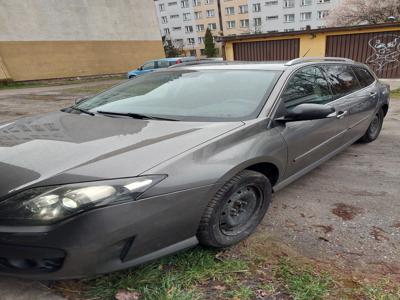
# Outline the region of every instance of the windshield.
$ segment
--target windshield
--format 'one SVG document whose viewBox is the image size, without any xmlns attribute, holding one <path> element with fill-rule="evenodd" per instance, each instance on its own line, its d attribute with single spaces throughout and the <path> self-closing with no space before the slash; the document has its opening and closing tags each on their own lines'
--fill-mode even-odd
<svg viewBox="0 0 400 300">
<path fill-rule="evenodd" d="M 156 72 L 142 76 L 124 83 L 82 102 L 74 107 L 93 112 L 105 112 L 127 114 L 140 114 L 148 116 L 161 117 L 192 121 L 244 120 L 256 117 L 259 113 L 276 81 L 280 74 L 280 71 L 246 70 L 176 70 L 172 71 Z"/>
</svg>

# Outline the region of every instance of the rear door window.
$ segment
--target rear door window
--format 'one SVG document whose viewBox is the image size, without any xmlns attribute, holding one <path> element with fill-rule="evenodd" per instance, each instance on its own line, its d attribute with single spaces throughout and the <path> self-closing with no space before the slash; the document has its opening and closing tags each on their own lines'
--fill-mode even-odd
<svg viewBox="0 0 400 300">
<path fill-rule="evenodd" d="M 158 66 L 156 67 L 161 68 L 166 68 L 170 66 L 168 61 L 163 60 L 159 60 L 161 61 L 158 61 Z"/>
<path fill-rule="evenodd" d="M 325 65 L 324 68 L 326 72 L 327 77 L 330 82 L 331 86 L 335 99 L 342 97 L 355 91 L 361 87 L 351 67 L 344 65 Z"/>
<path fill-rule="evenodd" d="M 313 67 L 305 67 L 296 72 L 289 81 L 282 95 L 282 100 L 284 101 L 286 108 L 292 108 L 300 104 L 305 103 L 325 104 L 332 101 L 332 95 L 330 90 L 329 85 L 322 71 L 319 68 L 311 66 Z"/>
<path fill-rule="evenodd" d="M 361 67 L 353 67 L 353 70 L 360 83 L 361 87 L 365 87 L 371 85 L 375 80 L 375 79 L 371 73 L 366 69 Z"/>
</svg>

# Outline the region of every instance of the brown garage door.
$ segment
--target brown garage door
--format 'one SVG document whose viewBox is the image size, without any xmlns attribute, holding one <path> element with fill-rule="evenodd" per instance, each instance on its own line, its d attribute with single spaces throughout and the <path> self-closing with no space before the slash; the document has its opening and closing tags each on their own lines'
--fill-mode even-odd
<svg viewBox="0 0 400 300">
<path fill-rule="evenodd" d="M 290 60 L 299 57 L 299 39 L 288 39 L 284 40 L 265 41 L 251 42 L 242 42 L 233 44 L 234 54 L 234 60 L 251 61 L 267 61 L 286 60 Z"/>
<path fill-rule="evenodd" d="M 374 70 L 379 77 L 384 78 L 400 78 L 400 31 L 393 31 L 389 32 L 381 32 L 343 35 L 333 36 L 328 36 L 326 43 L 326 56 L 345 57 L 367 64 Z"/>
</svg>

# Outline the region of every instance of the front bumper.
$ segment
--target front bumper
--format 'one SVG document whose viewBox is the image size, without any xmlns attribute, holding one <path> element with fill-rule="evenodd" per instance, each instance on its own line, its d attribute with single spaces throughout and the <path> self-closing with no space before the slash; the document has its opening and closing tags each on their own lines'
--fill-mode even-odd
<svg viewBox="0 0 400 300">
<path fill-rule="evenodd" d="M 38 279 L 54 280 L 87 277 L 134 266 L 159 257 L 197 244 L 196 233 L 200 219 L 214 190 L 213 185 L 199 188 L 177 192 L 126 203 L 96 209 L 84 213 L 57 224 L 49 226 L 31 226 L 27 227 L 5 226 L 0 226 L 0 274 L 5 275 Z"/>
</svg>

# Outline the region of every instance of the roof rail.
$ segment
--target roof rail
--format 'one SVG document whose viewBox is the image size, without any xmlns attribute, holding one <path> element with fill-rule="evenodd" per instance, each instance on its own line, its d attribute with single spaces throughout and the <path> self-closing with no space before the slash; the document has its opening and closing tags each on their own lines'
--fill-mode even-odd
<svg viewBox="0 0 400 300">
<path fill-rule="evenodd" d="M 223 60 L 210 60 L 204 59 L 202 60 L 192 61 L 184 62 L 170 66 L 169 68 L 175 68 L 183 66 L 201 65 L 204 64 L 228 64 L 228 62 Z"/>
<path fill-rule="evenodd" d="M 322 61 L 345 62 L 355 62 L 352 60 L 347 58 L 333 57 L 301 57 L 303 58 L 298 58 L 291 60 L 284 64 L 287 66 L 290 66 L 306 62 Z"/>
</svg>

